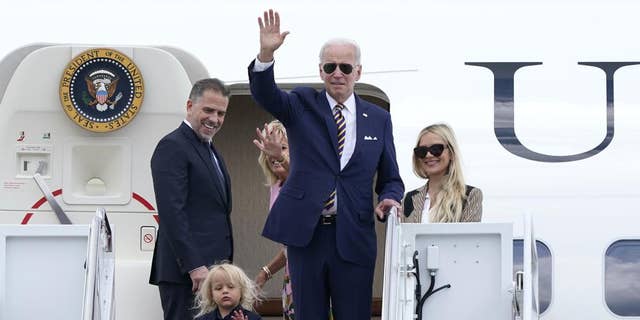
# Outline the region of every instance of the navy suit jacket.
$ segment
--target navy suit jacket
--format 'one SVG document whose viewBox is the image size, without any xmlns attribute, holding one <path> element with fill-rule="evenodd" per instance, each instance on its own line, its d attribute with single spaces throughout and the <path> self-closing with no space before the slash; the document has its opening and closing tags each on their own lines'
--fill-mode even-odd
<svg viewBox="0 0 640 320">
<path fill-rule="evenodd" d="M 253 72 L 254 62 L 249 67 L 250 88 L 254 99 L 265 109 L 284 124 L 287 130 L 290 153 L 290 173 L 269 214 L 263 230 L 263 236 L 289 246 L 305 247 L 311 240 L 325 202 L 335 187 L 337 192 L 336 243 L 340 256 L 347 261 L 366 266 L 374 266 L 377 247 L 374 222 L 372 185 L 377 172 L 375 191 L 378 195 L 378 201 L 389 198 L 400 202 L 405 190 L 399 174 L 392 134 L 392 125 L 390 115 L 387 111 L 356 96 L 356 143 L 353 155 L 341 171 L 337 145 L 337 128 L 324 90 L 320 91 L 311 88 L 299 87 L 288 93 L 279 89 L 274 81 L 273 66 L 262 72 Z"/>
<path fill-rule="evenodd" d="M 233 242 L 230 218 L 231 206 L 231 198 L 230 179 L 223 160 L 219 153 L 215 153 L 226 181 L 226 185 L 222 187 L 207 146 L 201 142 L 194 131 L 183 122 L 178 128 L 163 138 L 157 145 L 151 160 L 151 166 L 157 207 L 160 220 L 150 276 L 150 284 L 165 282 L 191 284 L 188 272 L 200 266 L 209 266 L 221 260 L 232 260 L 233 252 Z"/>
</svg>

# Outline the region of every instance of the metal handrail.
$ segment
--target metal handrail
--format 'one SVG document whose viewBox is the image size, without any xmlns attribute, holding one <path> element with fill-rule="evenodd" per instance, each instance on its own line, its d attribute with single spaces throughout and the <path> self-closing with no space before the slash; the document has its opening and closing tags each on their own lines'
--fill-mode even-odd
<svg viewBox="0 0 640 320">
<path fill-rule="evenodd" d="M 113 306 L 113 277 L 114 265 L 110 263 L 109 256 L 113 257 L 113 242 L 112 231 L 104 208 L 98 208 L 94 217 L 90 228 L 89 239 L 87 254 L 85 287 L 83 309 L 83 320 L 109 320 L 114 319 Z"/>
<path fill-rule="evenodd" d="M 45 182 L 41 175 L 47 165 L 44 161 L 40 161 L 36 172 L 33 176 L 34 180 L 43 194 L 45 198 L 54 212 L 57 218 L 61 224 L 72 224 L 70 220 L 57 201 L 54 197 L 48 186 Z"/>
</svg>

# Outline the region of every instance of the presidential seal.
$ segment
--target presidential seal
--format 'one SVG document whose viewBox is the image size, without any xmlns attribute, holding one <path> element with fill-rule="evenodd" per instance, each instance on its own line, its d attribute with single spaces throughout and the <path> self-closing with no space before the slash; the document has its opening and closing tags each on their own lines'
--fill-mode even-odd
<svg viewBox="0 0 640 320">
<path fill-rule="evenodd" d="M 68 117 L 78 125 L 87 130 L 95 132 L 109 132 L 120 128 L 128 124 L 136 115 L 140 109 L 144 94 L 144 85 L 142 76 L 137 66 L 124 54 L 116 50 L 104 48 L 97 48 L 85 51 L 73 58 L 66 67 L 63 73 L 60 85 L 60 97 L 63 108 Z"/>
</svg>

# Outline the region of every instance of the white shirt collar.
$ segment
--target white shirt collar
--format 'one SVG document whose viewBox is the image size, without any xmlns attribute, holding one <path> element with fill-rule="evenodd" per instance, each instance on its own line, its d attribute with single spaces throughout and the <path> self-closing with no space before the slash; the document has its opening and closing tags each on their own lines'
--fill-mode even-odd
<svg viewBox="0 0 640 320">
<path fill-rule="evenodd" d="M 347 112 L 355 114 L 356 104 L 355 99 L 355 95 L 352 93 L 349 97 L 343 104 L 344 105 Z M 326 92 L 326 96 L 329 103 L 329 106 L 331 110 L 331 112 L 333 112 L 333 108 L 339 103 L 334 99 Z"/>
</svg>

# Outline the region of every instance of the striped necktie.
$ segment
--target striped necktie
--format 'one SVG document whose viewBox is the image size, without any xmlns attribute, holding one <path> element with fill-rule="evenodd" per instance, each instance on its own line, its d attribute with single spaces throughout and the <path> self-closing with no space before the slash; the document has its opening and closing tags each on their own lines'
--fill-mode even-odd
<svg viewBox="0 0 640 320">
<path fill-rule="evenodd" d="M 341 157 L 343 153 L 346 136 L 346 123 L 342 111 L 345 107 L 345 106 L 341 104 L 337 104 L 333 110 L 333 114 L 337 127 L 337 141 L 338 155 Z M 325 210 L 329 210 L 334 206 L 335 202 L 336 194 L 335 188 L 325 203 L 324 208 Z"/>
</svg>

